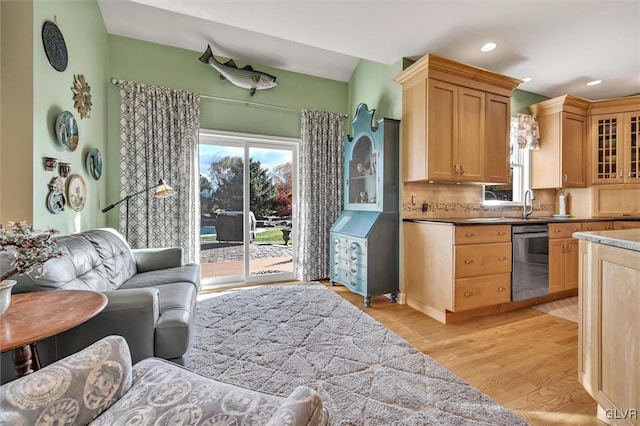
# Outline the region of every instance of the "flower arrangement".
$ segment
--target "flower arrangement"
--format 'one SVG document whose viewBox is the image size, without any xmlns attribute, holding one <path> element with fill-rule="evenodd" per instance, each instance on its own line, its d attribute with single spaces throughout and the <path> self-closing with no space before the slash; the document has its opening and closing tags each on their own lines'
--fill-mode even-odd
<svg viewBox="0 0 640 426">
<path fill-rule="evenodd" d="M 56 240 L 51 237 L 59 232 L 50 228 L 45 231 L 37 231 L 30 225 L 25 222 L 9 222 L 6 229 L 0 223 L 0 252 L 7 252 L 12 257 L 11 268 L 0 275 L 0 282 L 16 274 L 23 274 L 28 273 L 35 269 L 40 269 L 39 277 L 45 272 L 44 267 L 44 263 L 51 258 L 58 258 L 62 256 L 61 250 L 56 246 Z"/>
</svg>

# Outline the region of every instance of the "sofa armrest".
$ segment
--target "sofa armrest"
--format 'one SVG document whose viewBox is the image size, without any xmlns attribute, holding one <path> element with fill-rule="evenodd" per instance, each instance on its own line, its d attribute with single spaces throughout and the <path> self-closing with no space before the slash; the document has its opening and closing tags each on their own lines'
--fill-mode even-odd
<svg viewBox="0 0 640 426">
<path fill-rule="evenodd" d="M 106 410 L 124 395 L 132 386 L 132 368 L 130 355 L 125 340 L 119 336 L 109 336 L 81 351 L 47 366 L 29 375 L 0 386 L 0 424 L 42 424 L 49 423 L 83 425 L 87 424 Z"/>
<path fill-rule="evenodd" d="M 140 360 L 154 355 L 155 335 L 155 328 L 159 318 L 159 290 L 155 288 L 138 288 L 136 289 L 126 289 L 104 292 L 108 299 L 105 309 L 88 321 L 82 324 L 56 336 L 57 357 L 63 357 L 86 347 L 96 341 L 108 335 L 119 335 L 124 337 L 129 346 L 132 359 L 136 362 Z"/>
<path fill-rule="evenodd" d="M 327 425 L 329 422 L 327 410 L 324 408 L 320 397 L 316 391 L 305 386 L 298 386 L 285 400 L 282 404 L 271 417 L 265 426 L 276 426 L 285 424 L 294 426 L 323 425 Z"/>
<path fill-rule="evenodd" d="M 132 250 L 137 266 L 137 272 L 139 273 L 182 266 L 183 249 L 179 247 L 175 247 L 171 248 L 158 248 L 136 249 Z"/>
</svg>

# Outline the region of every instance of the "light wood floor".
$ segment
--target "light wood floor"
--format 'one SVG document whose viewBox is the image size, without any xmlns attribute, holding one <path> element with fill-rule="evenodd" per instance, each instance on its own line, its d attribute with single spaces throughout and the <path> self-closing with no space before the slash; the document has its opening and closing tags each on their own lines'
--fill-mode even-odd
<svg viewBox="0 0 640 426">
<path fill-rule="evenodd" d="M 586 392 L 577 380 L 577 324 L 530 308 L 475 319 L 452 325 L 444 325 L 405 305 L 393 304 L 384 296 L 372 297 L 372 308 L 364 308 L 362 297 L 352 293 L 342 286 L 336 285 L 332 289 L 422 351 L 499 403 L 523 417 L 532 425 L 605 425 L 595 419 L 596 403 Z"/>
</svg>

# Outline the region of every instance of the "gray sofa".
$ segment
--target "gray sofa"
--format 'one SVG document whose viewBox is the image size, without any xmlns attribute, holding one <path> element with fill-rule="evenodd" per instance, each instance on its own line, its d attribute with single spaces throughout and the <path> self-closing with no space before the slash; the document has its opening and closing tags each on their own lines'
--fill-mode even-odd
<svg viewBox="0 0 640 426">
<path fill-rule="evenodd" d="M 121 336 L 109 336 L 81 351 L 31 374 L 0 387 L 0 424 L 23 425 L 49 424 L 98 425 L 150 424 L 224 425 L 311 426 L 328 424 L 328 415 L 316 391 L 303 386 L 297 387 L 288 397 L 276 396 L 247 389 L 206 378 L 177 365 L 155 358 L 146 359 L 133 366 L 126 343 Z"/>
<path fill-rule="evenodd" d="M 45 265 L 46 273 L 37 279 L 34 274 L 13 276 L 19 283 L 13 288 L 13 293 L 44 290 L 68 290 L 75 289 L 99 291 L 107 295 L 108 303 L 104 310 L 92 319 L 70 330 L 55 337 L 55 360 L 82 349 L 107 335 L 121 335 L 126 339 L 134 362 L 153 356 L 170 360 L 182 364 L 184 355 L 190 344 L 192 325 L 195 316 L 196 298 L 200 288 L 200 265 L 182 263 L 182 249 L 177 248 L 132 250 L 122 236 L 115 230 L 103 228 L 57 237 L 57 242 L 64 255 L 60 258 L 47 261 Z"/>
</svg>

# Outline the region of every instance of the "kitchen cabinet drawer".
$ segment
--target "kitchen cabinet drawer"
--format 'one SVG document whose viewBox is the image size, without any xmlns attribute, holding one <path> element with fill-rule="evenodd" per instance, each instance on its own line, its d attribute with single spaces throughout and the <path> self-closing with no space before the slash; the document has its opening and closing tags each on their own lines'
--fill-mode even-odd
<svg viewBox="0 0 640 426">
<path fill-rule="evenodd" d="M 563 223 L 559 224 L 557 223 L 549 224 L 549 239 L 566 238 L 572 238 L 572 234 L 575 232 L 578 232 L 582 230 L 581 223 Z"/>
<path fill-rule="evenodd" d="M 601 222 L 583 222 L 581 227 L 581 231 L 585 232 L 589 231 L 593 231 L 614 230 L 614 221 L 603 221 Z"/>
<path fill-rule="evenodd" d="M 614 229 L 616 230 L 629 229 L 640 229 L 640 221 L 615 221 L 614 225 Z"/>
<path fill-rule="evenodd" d="M 510 272 L 512 260 L 511 243 L 492 243 L 494 244 L 468 245 L 455 246 L 454 253 L 454 267 L 455 269 L 454 278 L 461 278 Z"/>
<path fill-rule="evenodd" d="M 510 291 L 511 281 L 511 277 L 509 273 L 504 273 L 495 275 L 458 279 L 455 280 L 455 299 L 454 310 L 456 312 L 509 302 L 511 298 Z"/>
<path fill-rule="evenodd" d="M 472 226 L 455 226 L 455 245 L 471 244 L 490 243 L 507 242 L 511 241 L 511 225 L 476 225 Z"/>
</svg>

